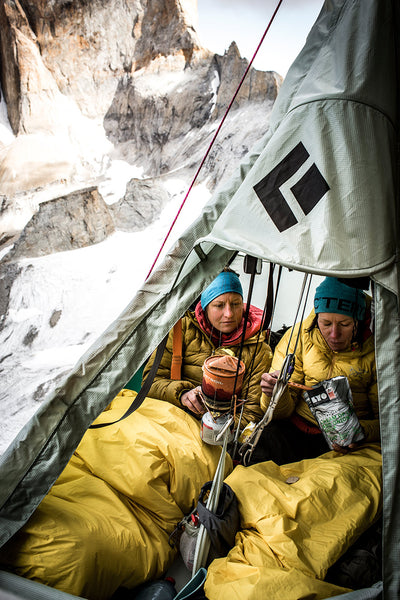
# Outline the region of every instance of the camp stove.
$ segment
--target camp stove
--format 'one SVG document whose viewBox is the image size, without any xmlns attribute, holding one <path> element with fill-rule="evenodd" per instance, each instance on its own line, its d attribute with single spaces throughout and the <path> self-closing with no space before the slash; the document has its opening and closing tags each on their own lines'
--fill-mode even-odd
<svg viewBox="0 0 400 600">
<path fill-rule="evenodd" d="M 202 440 L 206 443 L 212 445 L 223 445 L 225 436 L 225 432 L 227 432 L 228 438 L 228 444 L 232 441 L 234 436 L 233 427 L 234 423 L 233 416 L 226 414 L 217 417 L 213 417 L 210 412 L 205 412 L 202 417 L 200 435 Z"/>
<path fill-rule="evenodd" d="M 202 398 L 207 411 L 202 418 L 200 435 L 203 441 L 211 445 L 223 445 L 226 437 L 229 444 L 234 438 L 234 419 L 231 413 L 233 401 L 241 391 L 245 367 L 244 363 L 235 357 L 228 355 L 213 355 L 205 360 L 203 367 L 203 375 L 201 389 Z"/>
</svg>

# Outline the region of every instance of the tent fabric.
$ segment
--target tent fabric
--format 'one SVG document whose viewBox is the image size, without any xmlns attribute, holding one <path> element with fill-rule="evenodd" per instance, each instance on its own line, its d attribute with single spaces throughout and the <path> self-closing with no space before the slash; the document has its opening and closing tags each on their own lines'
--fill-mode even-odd
<svg viewBox="0 0 400 600">
<path fill-rule="evenodd" d="M 247 467 L 236 467 L 225 481 L 233 490 L 238 500 L 241 519 L 241 530 L 236 536 L 235 546 L 225 558 L 216 559 L 209 567 L 205 587 L 206 597 L 210 600 L 224 600 L 229 597 L 244 600 L 257 600 L 266 593 L 270 600 L 298 600 L 302 598 L 322 599 L 348 592 L 345 588 L 323 581 L 328 569 L 379 515 L 382 508 L 381 484 L 382 486 L 380 446 L 371 444 L 344 456 L 330 451 L 318 458 L 280 466 L 270 461 Z"/>
<path fill-rule="evenodd" d="M 400 598 L 400 575 L 396 562 L 400 529 L 400 512 L 395 502 L 400 493 L 399 461 L 400 453 L 400 376 L 396 367 L 400 350 L 399 295 L 400 288 L 399 253 L 398 156 L 397 152 L 399 53 L 399 6 L 390 0 L 326 0 L 303 49 L 287 74 L 274 106 L 268 131 L 240 165 L 234 177 L 220 187 L 191 227 L 181 237 L 125 310 L 85 354 L 59 389 L 51 395 L 17 437 L 0 461 L 0 544 L 4 544 L 24 525 L 67 464 L 88 427 L 132 376 L 182 315 L 237 251 L 296 270 L 339 277 L 370 276 L 374 284 L 376 357 L 383 464 L 383 583 L 367 590 L 347 594 L 343 597 L 376 598 L 382 589 L 387 600 Z"/>
<path fill-rule="evenodd" d="M 378 391 L 380 399 L 380 420 L 383 466 L 383 569 L 384 589 L 385 599 L 394 600 L 400 596 L 400 575 L 398 567 L 398 554 L 400 534 L 400 514 L 398 500 L 400 496 L 400 408 L 399 404 L 400 392 L 400 381 L 399 372 L 397 367 L 400 354 L 399 300 L 391 293 L 384 288 L 376 286 L 375 299 L 377 307 L 375 322 L 375 334 L 376 346 L 380 351 L 376 353 L 376 361 L 378 385 Z"/>
<path fill-rule="evenodd" d="M 13 573 L 4 571 L 0 571 L 0 580 L 1 600 L 86 600 L 73 595 L 71 595 L 61 591 L 31 580 L 23 578 Z"/>
<path fill-rule="evenodd" d="M 184 411 L 162 401 L 147 398 L 133 415 L 111 426 L 88 431 L 65 469 L 26 525 L 0 552 L 0 561 L 19 574 L 68 593 L 95 600 L 109 599 L 118 587 L 134 587 L 145 581 L 162 577 L 177 553 L 169 544 L 168 538 L 178 522 L 195 507 L 203 483 L 213 478 L 222 447 L 205 445 L 201 440 L 199 423 Z M 114 421 L 122 415 L 136 395 L 132 390 L 123 390 L 96 422 Z M 225 474 L 232 469 L 232 461 L 227 457 Z"/>
<path fill-rule="evenodd" d="M 205 240 L 229 248 L 239 247 L 245 252 L 293 268 L 321 274 L 362 276 L 378 273 L 394 262 L 396 251 L 396 224 L 391 217 L 395 212 L 395 154 L 396 86 L 381 88 L 376 81 L 383 78 L 394 82 L 396 77 L 394 34 L 388 29 L 393 10 L 390 2 L 332 2 L 308 36 L 307 45 L 296 61 L 283 84 L 271 115 L 271 138 Z"/>
</svg>

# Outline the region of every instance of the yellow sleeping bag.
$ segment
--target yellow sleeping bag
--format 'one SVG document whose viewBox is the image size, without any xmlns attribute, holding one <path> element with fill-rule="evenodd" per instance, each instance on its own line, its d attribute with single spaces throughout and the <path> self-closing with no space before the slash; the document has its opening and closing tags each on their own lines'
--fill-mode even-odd
<svg viewBox="0 0 400 600">
<path fill-rule="evenodd" d="M 227 557 L 213 561 L 209 567 L 205 587 L 208 600 L 264 600 L 280 600 L 321 599 L 341 594 L 349 590 L 323 581 L 328 569 L 379 515 L 381 508 L 381 453 L 378 445 L 371 445 L 345 455 L 330 452 L 318 458 L 282 466 L 267 462 L 249 467 L 238 467 L 225 479 L 237 495 L 241 517 L 241 530 L 236 537 L 236 544 Z"/>
<path fill-rule="evenodd" d="M 108 599 L 120 585 L 131 588 L 146 580 L 160 577 L 172 562 L 176 552 L 168 544 L 168 538 L 177 523 L 196 505 L 201 486 L 213 478 L 222 447 L 205 445 L 201 440 L 199 422 L 179 408 L 160 400 L 147 399 L 132 415 L 118 423 L 104 428 L 88 430 L 67 466 L 25 526 L 1 551 L 0 560 L 6 567 L 21 575 L 70 593 L 94 600 Z M 96 422 L 114 422 L 124 414 L 136 393 L 129 390 L 123 390 Z M 226 462 L 226 475 L 233 468 L 229 455 Z"/>
</svg>

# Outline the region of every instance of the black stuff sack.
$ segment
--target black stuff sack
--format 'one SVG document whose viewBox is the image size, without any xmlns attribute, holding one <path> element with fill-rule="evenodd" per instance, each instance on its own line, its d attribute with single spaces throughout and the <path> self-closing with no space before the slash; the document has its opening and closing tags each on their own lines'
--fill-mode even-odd
<svg viewBox="0 0 400 600">
<path fill-rule="evenodd" d="M 231 487 L 224 483 L 222 485 L 216 512 L 211 512 L 206 506 L 208 496 L 212 486 L 212 481 L 208 481 L 201 489 L 197 506 L 197 512 L 199 521 L 206 529 L 210 538 L 210 552 L 209 559 L 212 559 L 225 556 L 234 545 L 235 541 L 235 536 L 240 527 L 240 516 L 237 499 L 235 494 Z"/>
</svg>

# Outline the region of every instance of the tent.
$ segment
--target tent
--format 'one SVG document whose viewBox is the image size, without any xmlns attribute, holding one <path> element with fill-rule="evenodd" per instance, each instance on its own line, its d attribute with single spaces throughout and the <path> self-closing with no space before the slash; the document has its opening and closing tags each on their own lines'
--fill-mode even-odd
<svg viewBox="0 0 400 600">
<path fill-rule="evenodd" d="M 239 252 L 301 272 L 342 277 L 370 277 L 374 283 L 376 360 L 378 376 L 383 466 L 383 581 L 371 588 L 341 596 L 348 598 L 377 598 L 394 599 L 400 597 L 400 575 L 397 568 L 400 531 L 400 513 L 395 499 L 399 494 L 400 377 L 395 367 L 400 352 L 398 255 L 399 251 L 398 211 L 398 64 L 399 8 L 393 0 L 327 0 L 303 48 L 288 73 L 274 106 L 268 132 L 241 164 L 235 176 L 214 194 L 201 215 L 174 245 L 161 265 L 153 272 L 124 311 L 81 359 L 60 388 L 45 402 L 7 450 L 0 463 L 0 540 L 3 545 L 29 518 L 69 460 L 85 431 L 138 369 L 178 319 L 232 256 Z"/>
</svg>

